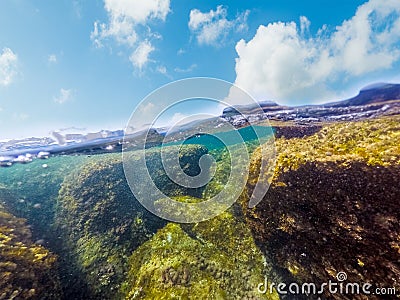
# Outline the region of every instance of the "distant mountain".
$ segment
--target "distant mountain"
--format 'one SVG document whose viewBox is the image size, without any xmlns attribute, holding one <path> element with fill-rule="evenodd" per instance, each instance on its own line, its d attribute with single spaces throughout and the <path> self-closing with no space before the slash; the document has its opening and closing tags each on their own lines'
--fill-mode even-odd
<svg viewBox="0 0 400 300">
<path fill-rule="evenodd" d="M 322 105 L 325 107 L 338 107 L 357 106 L 370 104 L 377 103 L 385 101 L 394 100 L 400 100 L 400 84 L 378 83 L 377 84 L 373 84 L 365 87 L 361 89 L 358 95 L 354 97 L 349 99 L 336 102 L 329 103 Z"/>
<path fill-rule="evenodd" d="M 263 113 L 261 115 L 258 105 L 247 105 L 229 107 L 224 110 L 221 116 L 235 126 L 239 127 L 247 125 L 250 119 L 253 121 L 267 119 L 279 121 L 291 121 L 303 125 L 321 122 L 348 121 L 370 118 L 374 118 L 385 115 L 393 115 L 400 114 L 400 84 L 377 83 L 365 87 L 361 89 L 358 95 L 352 98 L 344 100 L 320 105 L 284 106 L 269 101 L 260 103 Z"/>
<path fill-rule="evenodd" d="M 257 111 L 261 107 L 265 113 L 289 109 L 289 110 L 296 109 L 304 110 L 306 108 L 310 108 L 321 107 L 326 108 L 358 106 L 384 102 L 385 101 L 396 100 L 400 100 L 400 84 L 382 83 L 374 83 L 361 89 L 358 95 L 349 99 L 332 102 L 320 105 L 312 105 L 293 107 L 283 106 L 271 101 L 260 102 L 258 107 L 256 104 L 246 105 L 239 105 L 228 107 L 223 110 L 222 116 L 226 117 L 240 114 L 239 111 L 243 114 L 251 114 Z"/>
</svg>

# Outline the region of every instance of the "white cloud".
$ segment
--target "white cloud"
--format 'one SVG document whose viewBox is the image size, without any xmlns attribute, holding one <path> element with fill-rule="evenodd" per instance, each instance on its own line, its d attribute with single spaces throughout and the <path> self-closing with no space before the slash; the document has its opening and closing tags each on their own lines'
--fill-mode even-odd
<svg viewBox="0 0 400 300">
<path fill-rule="evenodd" d="M 155 106 L 152 102 L 148 102 L 145 106 L 140 106 L 141 112 L 145 114 L 150 113 L 152 112 L 155 107 Z"/>
<path fill-rule="evenodd" d="M 193 64 L 191 65 L 187 68 L 183 69 L 178 67 L 174 69 L 175 72 L 180 73 L 187 73 L 191 72 L 195 69 L 197 68 L 197 64 Z"/>
<path fill-rule="evenodd" d="M 50 54 L 48 57 L 48 62 L 51 63 L 56 63 L 57 61 L 57 56 L 54 54 Z"/>
<path fill-rule="evenodd" d="M 148 23 L 156 20 L 165 21 L 166 17 L 170 11 L 170 0 L 104 0 L 104 7 L 108 14 L 108 23 L 102 23 L 97 20 L 94 24 L 94 28 L 91 34 L 91 38 L 94 44 L 98 47 L 102 47 L 107 40 L 113 39 L 120 45 L 124 45 L 135 51 L 130 56 L 137 52 L 143 56 L 137 60 L 133 58 L 133 64 L 141 67 L 144 66 L 148 59 L 148 55 L 155 49 L 151 46 L 150 39 L 153 38 L 158 39 L 160 35 L 152 32 Z M 141 59 L 146 59 L 146 61 L 140 60 Z"/>
<path fill-rule="evenodd" d="M 211 10 L 208 12 L 204 13 L 197 9 L 192 9 L 190 12 L 190 17 L 188 25 L 191 31 L 196 37 L 199 44 L 201 44 L 217 46 L 221 44 L 229 33 L 233 30 L 242 31 L 247 29 L 247 24 L 246 24 L 249 11 L 245 11 L 244 13 L 240 14 L 233 20 L 227 20 L 227 9 L 220 5 L 219 5 L 216 10 Z"/>
<path fill-rule="evenodd" d="M 66 102 L 70 101 L 74 95 L 74 90 L 70 89 L 67 89 L 61 88 L 58 96 L 57 96 L 53 98 L 54 102 L 61 104 L 63 104 Z"/>
<path fill-rule="evenodd" d="M 308 32 L 310 27 L 311 23 L 308 19 L 308 18 L 304 16 L 300 16 L 300 28 L 301 34 L 304 34 Z"/>
<path fill-rule="evenodd" d="M 7 86 L 12 83 L 12 82 L 14 78 L 17 73 L 17 68 L 18 58 L 16 54 L 9 48 L 3 48 L 2 52 L 0 55 L 0 85 Z"/>
<path fill-rule="evenodd" d="M 249 92 L 259 100 L 273 99 L 283 103 L 298 100 L 326 101 L 336 94 L 333 87 L 335 84 L 362 78 L 373 72 L 391 68 L 400 58 L 400 8 L 398 0 L 381 1 L 377 0 L 372 0 L 358 7 L 354 16 L 330 32 L 325 25 L 312 37 L 309 31 L 310 21 L 305 17 L 300 18 L 300 29 L 294 22 L 286 23 L 278 22 L 259 27 L 254 37 L 248 42 L 242 40 L 237 43 L 236 48 L 238 55 L 235 68 L 237 76 L 235 83 Z"/>
<path fill-rule="evenodd" d="M 142 70 L 143 66 L 148 62 L 150 53 L 156 49 L 151 45 L 150 41 L 145 40 L 147 41 L 142 42 L 131 55 L 129 59 L 132 63 L 134 67 L 136 67 L 140 70 Z"/>
<path fill-rule="evenodd" d="M 174 124 L 179 123 L 183 121 L 187 118 L 191 116 L 178 112 L 176 114 L 175 112 L 170 121 L 171 124 Z"/>
</svg>

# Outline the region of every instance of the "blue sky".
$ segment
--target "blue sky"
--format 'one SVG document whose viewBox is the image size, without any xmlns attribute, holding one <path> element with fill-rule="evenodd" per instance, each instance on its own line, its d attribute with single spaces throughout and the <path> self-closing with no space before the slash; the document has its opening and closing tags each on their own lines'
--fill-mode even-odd
<svg viewBox="0 0 400 300">
<path fill-rule="evenodd" d="M 235 83 L 246 90 L 258 100 L 274 100 L 280 103 L 293 105 L 324 102 L 352 96 L 364 85 L 378 81 L 399 82 L 400 66 L 400 5 L 398 0 L 341 1 L 201 1 L 179 0 L 87 0 L 61 1 L 5 0 L 0 2 L 0 139 L 38 135 L 48 135 L 51 130 L 73 127 L 91 130 L 123 128 L 138 103 L 153 90 L 174 80 L 197 76 L 215 77 Z M 189 115 L 192 109 L 199 110 L 208 108 L 186 106 L 178 115 Z"/>
</svg>

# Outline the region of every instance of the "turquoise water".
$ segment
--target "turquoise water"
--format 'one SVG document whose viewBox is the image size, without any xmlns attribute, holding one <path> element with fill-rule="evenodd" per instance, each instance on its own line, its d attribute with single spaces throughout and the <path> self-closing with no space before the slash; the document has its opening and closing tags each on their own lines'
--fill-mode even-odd
<svg viewBox="0 0 400 300">
<path fill-rule="evenodd" d="M 121 153 L 90 155 L 59 155 L 44 159 L 36 159 L 26 164 L 15 164 L 8 168 L 0 168 L 0 241 L 7 247 L 11 247 L 11 242 L 15 240 L 15 247 L 30 247 L 32 252 L 42 248 L 57 257 L 57 263 L 35 260 L 18 251 L 9 256 L 10 264 L 17 266 L 18 274 L 23 274 L 30 265 L 35 272 L 28 281 L 17 277 L 9 280 L 7 284 L 11 284 L 23 300 L 31 292 L 29 286 L 41 284 L 44 290 L 36 289 L 39 299 L 119 299 L 136 297 L 127 296 L 129 289 L 134 290 L 141 295 L 131 269 L 138 264 L 144 271 L 148 264 L 140 258 L 140 246 L 152 242 L 157 246 L 157 237 L 160 231 L 165 230 L 172 236 L 176 233 L 166 221 L 155 216 L 142 207 L 135 198 L 127 185 L 122 168 Z M 225 147 L 234 147 L 240 142 L 245 142 L 249 152 L 266 139 L 271 138 L 271 127 L 239 128 L 240 138 L 233 132 L 217 132 L 214 136 L 205 134 L 195 135 L 184 142 L 182 147 L 188 150 L 192 158 L 186 158 L 180 166 L 189 170 L 196 170 L 198 160 L 204 148 L 215 158 L 217 165 L 215 176 L 208 185 L 196 190 L 196 193 L 178 187 L 169 181 L 159 164 L 158 156 L 151 156 L 150 164 L 153 164 L 152 177 L 168 196 L 177 197 L 185 201 L 194 195 L 201 198 L 208 199 L 223 189 L 229 175 L 232 158 Z M 200 247 L 197 253 L 188 252 L 169 267 L 164 265 L 175 258 L 164 253 L 159 257 L 162 264 L 161 271 L 174 267 L 185 283 L 175 287 L 162 282 L 160 289 L 171 289 L 171 295 L 184 289 L 189 290 L 203 284 L 203 279 L 193 279 L 200 275 L 207 279 L 208 273 L 196 268 L 192 270 L 186 261 L 194 259 L 203 259 L 213 264 L 221 264 L 209 253 L 218 253 L 219 257 L 229 260 L 235 257 L 232 253 L 234 244 L 220 244 L 224 251 L 211 244 L 204 249 L 205 241 L 206 232 L 218 232 L 218 227 L 210 222 L 210 229 L 205 232 L 187 232 L 187 241 L 170 248 L 171 253 L 182 247 L 187 247 L 185 243 L 193 243 L 192 247 Z M 31 232 L 20 241 L 18 235 L 11 240 L 2 240 L 1 230 L 10 226 L 4 214 L 26 219 L 26 230 Z M 212 281 L 203 287 L 204 291 L 210 288 L 218 290 L 224 285 L 227 295 L 244 295 L 249 292 L 236 291 L 244 279 L 239 275 L 226 275 L 233 283 L 227 286 L 220 281 L 215 273 Z M 222 223 L 231 222 L 233 227 L 239 226 L 234 232 L 244 239 L 249 232 L 243 230 L 240 219 L 235 221 L 230 213 L 229 218 Z M 219 272 L 246 272 L 247 264 L 239 265 L 235 268 L 227 267 Z M 55 281 L 44 280 L 43 274 L 51 274 Z M 162 275 L 158 280 L 172 276 L 170 281 L 174 282 L 175 275 Z M 156 296 L 146 297 L 142 295 L 137 299 L 156 299 Z M 220 242 L 231 237 L 226 233 L 224 238 L 219 237 Z M 250 246 L 246 246 L 246 251 L 255 252 Z M 22 259 L 27 264 L 17 265 Z M 158 147 L 146 151 L 155 152 Z M 5 297 L 9 297 L 14 291 L 10 291 Z M 13 228 L 15 233 L 22 229 Z M 174 146 L 173 143 L 163 146 Z M 252 259 L 251 264 L 257 263 Z"/>
<path fill-rule="evenodd" d="M 237 135 L 239 133 L 244 142 L 255 142 L 259 144 L 263 142 L 273 134 L 271 127 L 257 126 L 249 126 L 247 127 L 241 128 L 236 131 L 219 132 L 213 135 L 205 134 L 197 135 L 190 138 L 185 141 L 184 144 L 198 144 L 203 145 L 210 150 L 222 149 L 227 146 L 232 146 L 241 142 Z"/>
<path fill-rule="evenodd" d="M 268 171 L 258 173 L 263 159 L 269 159 L 269 152 L 254 151 L 259 144 L 274 137 L 269 127 L 241 128 L 239 137 L 232 132 L 218 132 L 213 136 L 205 134 L 193 135 L 179 147 L 175 143 L 146 149 L 145 154 L 147 169 L 153 182 L 165 195 L 153 202 L 167 211 L 195 218 L 199 213 L 188 205 L 183 210 L 175 203 L 164 201 L 171 198 L 185 204 L 207 203 L 206 212 L 219 209 L 220 202 L 207 201 L 222 191 L 232 194 L 239 181 L 228 184 L 230 175 L 236 171 L 235 167 L 250 163 L 249 174 L 237 172 L 246 184 L 234 204 L 211 219 L 195 223 L 180 223 L 168 221 L 148 211 L 133 194 L 126 180 L 121 153 L 61 155 L 0 168 L 0 299 L 271 299 L 318 299 L 318 295 L 278 296 L 275 289 L 269 294 L 268 283 L 314 282 L 319 286 L 346 273 L 349 282 L 370 282 L 398 290 L 400 230 L 399 198 L 398 129 L 397 118 L 385 133 L 381 126 L 386 126 L 384 120 L 326 126 L 316 134 L 299 138 L 281 138 L 276 140 L 279 149 L 278 164 L 272 171 L 275 177 L 268 191 L 254 209 L 249 207 L 249 198 L 258 182 L 268 182 Z M 173 160 L 175 169 L 181 168 L 188 176 L 196 176 L 200 171 L 198 162 L 203 155 L 210 154 L 215 158 L 215 174 L 206 185 L 195 188 L 180 186 L 168 177 L 161 159 L 161 149 L 167 161 L 179 154 L 179 161 Z M 342 164 L 328 147 L 353 147 L 362 155 L 377 156 L 376 152 L 367 153 L 368 147 L 375 148 L 389 141 L 392 153 L 397 153 L 390 165 L 370 165 L 352 157 Z M 140 161 L 144 150 L 123 152 L 130 161 Z M 251 158 L 250 162 L 242 158 L 241 138 Z M 153 192 L 150 183 L 144 182 L 140 188 L 149 195 Z M 337 299 L 354 300 L 353 295 L 339 295 Z M 305 164 L 295 165 L 301 159 L 305 159 Z M 315 153 L 321 150 L 322 156 L 314 157 Z M 143 174 L 134 168 L 133 174 Z M 264 293 L 257 291 L 260 284 Z M 341 153 L 343 158 L 350 153 Z"/>
</svg>

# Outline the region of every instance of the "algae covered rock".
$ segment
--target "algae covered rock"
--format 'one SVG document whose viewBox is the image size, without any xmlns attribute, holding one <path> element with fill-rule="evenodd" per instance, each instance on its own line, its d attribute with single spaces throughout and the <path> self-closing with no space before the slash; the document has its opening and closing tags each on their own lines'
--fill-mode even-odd
<svg viewBox="0 0 400 300">
<path fill-rule="evenodd" d="M 376 287 L 382 287 L 400 289 L 400 132 L 398 117 L 350 123 L 338 123 L 326 126 L 317 133 L 306 138 L 276 139 L 278 156 L 275 171 L 269 190 L 262 201 L 252 210 L 246 210 L 246 217 L 251 226 L 256 241 L 273 265 L 275 272 L 279 274 L 284 282 L 314 283 L 318 286 L 331 280 L 337 282 L 336 276 L 340 272 L 345 272 L 349 283 L 372 283 L 371 292 Z M 251 190 L 258 177 L 255 168 L 262 158 L 258 150 L 253 155 L 252 176 L 249 180 L 247 188 Z M 334 299 L 354 299 L 355 295 L 341 293 L 331 294 L 325 289 L 325 296 Z M 359 295 L 357 299 L 379 299 L 373 295 Z"/>
<path fill-rule="evenodd" d="M 127 180 L 135 183 L 135 187 L 136 193 L 143 193 L 149 198 L 154 198 L 153 194 L 156 195 L 149 181 L 153 182 L 155 187 L 168 196 L 191 195 L 189 196 L 200 197 L 203 191 L 203 187 L 195 188 L 190 188 L 185 186 L 191 186 L 183 180 L 182 184 L 175 183 L 172 179 L 174 177 L 179 180 L 179 174 L 183 174 L 192 177 L 200 174 L 199 159 L 209 152 L 206 147 L 199 145 L 189 145 L 156 147 L 148 149 L 144 152 L 142 150 L 136 151 L 124 151 L 124 169 Z M 207 175 L 207 170 L 201 174 Z M 143 165 L 141 158 L 146 162 Z M 164 169 L 167 168 L 168 173 Z"/>
<path fill-rule="evenodd" d="M 80 273 L 76 275 L 86 282 L 90 297 L 100 297 L 104 299 L 119 299 L 119 284 L 124 280 L 127 269 L 127 259 L 134 250 L 153 235 L 158 229 L 164 226 L 166 222 L 146 210 L 134 197 L 125 179 L 121 155 L 117 154 L 109 154 L 95 156 L 90 159 L 81 167 L 65 178 L 59 194 L 56 216 L 56 221 L 64 239 L 65 252 L 70 253 L 71 272 Z M 163 170 L 159 149 L 147 149 L 146 154 L 146 161 L 156 184 L 160 186 L 165 194 L 170 195 L 196 194 L 202 190 L 191 191 L 185 188 L 181 188 L 170 180 Z M 181 147 L 181 167 L 190 174 L 198 172 L 198 159 L 208 150 L 200 146 L 191 145 Z M 128 153 L 130 159 L 136 159 L 139 152 Z"/>
<path fill-rule="evenodd" d="M 3 206 L 0 205 L 0 299 L 61 299 L 61 293 L 60 283 L 58 278 L 56 264 L 57 257 L 42 246 L 32 243 L 30 230 L 27 226 L 24 219 L 17 218 L 5 211 Z"/>
<path fill-rule="evenodd" d="M 226 212 L 219 216 L 210 220 L 192 225 L 181 225 L 170 223 L 160 230 L 150 239 L 133 252 L 129 260 L 130 269 L 127 278 L 121 288 L 126 299 L 279 299 L 275 293 L 269 294 L 260 294 L 257 289 L 258 285 L 264 282 L 263 269 L 263 257 L 255 245 L 248 228 L 230 212 Z"/>
</svg>

